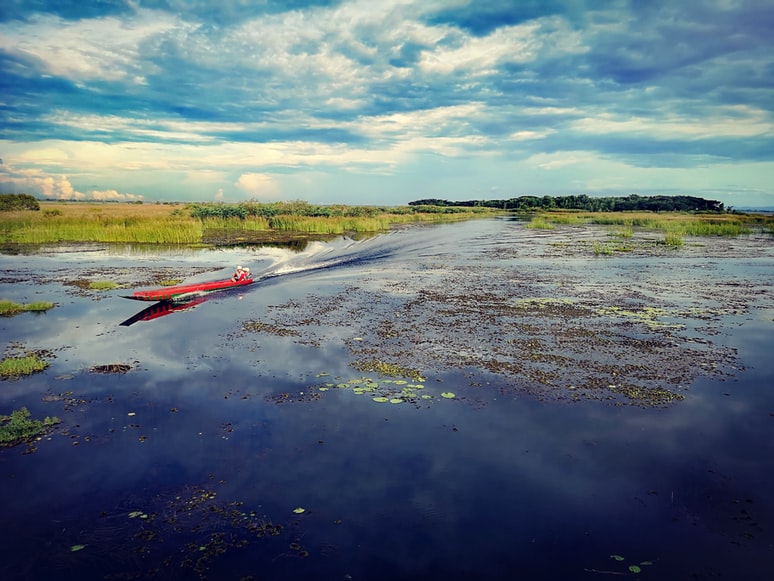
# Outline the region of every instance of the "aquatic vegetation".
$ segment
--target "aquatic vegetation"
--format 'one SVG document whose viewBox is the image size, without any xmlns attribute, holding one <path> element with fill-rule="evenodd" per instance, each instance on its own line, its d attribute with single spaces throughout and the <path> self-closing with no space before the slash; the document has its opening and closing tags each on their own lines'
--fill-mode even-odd
<svg viewBox="0 0 774 581">
<path fill-rule="evenodd" d="M 120 287 L 116 282 L 109 280 L 98 280 L 96 281 L 90 281 L 87 287 L 91 290 L 96 290 L 100 291 L 113 290 Z"/>
<path fill-rule="evenodd" d="M 30 354 L 18 357 L 9 357 L 5 358 L 0 361 L 0 378 L 17 378 L 22 376 L 29 375 L 43 370 L 50 366 L 48 362 L 44 360 L 36 354 Z"/>
<path fill-rule="evenodd" d="M 637 310 L 614 306 L 598 307 L 593 309 L 595 313 L 601 316 L 606 316 L 615 317 L 646 325 L 652 329 L 684 329 L 686 324 L 661 321 L 660 318 L 675 318 L 685 316 L 685 314 L 663 308 L 646 306 Z M 692 313 L 695 315 L 699 313 Z"/>
<path fill-rule="evenodd" d="M 159 286 L 174 286 L 182 283 L 184 279 L 163 279 L 158 281 Z"/>
<path fill-rule="evenodd" d="M 678 231 L 666 231 L 664 239 L 664 245 L 671 247 L 679 247 L 684 245 L 684 239 L 682 233 Z"/>
<path fill-rule="evenodd" d="M 593 241 L 593 248 L 594 254 L 600 254 L 611 255 L 614 253 L 613 248 L 609 245 L 603 242 L 599 241 Z"/>
<path fill-rule="evenodd" d="M 259 333 L 264 333 L 279 336 L 289 336 L 296 337 L 301 335 L 298 331 L 272 324 L 259 321 L 246 321 L 242 324 L 244 331 Z"/>
<path fill-rule="evenodd" d="M 626 575 L 627 573 L 638 574 L 642 572 L 644 567 L 652 566 L 654 563 L 651 561 L 642 561 L 637 564 L 632 564 L 627 566 L 626 570 L 611 570 L 589 569 L 585 569 L 586 572 L 609 575 Z M 626 558 L 618 554 L 612 554 L 608 557 L 623 566 Z"/>
<path fill-rule="evenodd" d="M 54 307 L 55 303 L 40 301 L 27 304 L 21 304 L 8 300 L 0 300 L 0 316 L 12 316 L 24 312 L 44 312 Z"/>
<path fill-rule="evenodd" d="M 89 372 L 93 373 L 112 374 L 122 374 L 126 373 L 131 370 L 132 366 L 128 364 L 114 363 L 112 364 L 96 365 L 89 368 Z"/>
<path fill-rule="evenodd" d="M 527 228 L 540 229 L 544 229 L 549 230 L 554 229 L 554 225 L 551 221 L 547 220 L 541 216 L 535 216 L 526 224 Z"/>
<path fill-rule="evenodd" d="M 54 428 L 61 420 L 56 417 L 46 417 L 42 420 L 31 419 L 31 414 L 25 406 L 17 410 L 13 411 L 9 416 L 0 415 L 0 447 L 12 447 L 22 443 L 28 443 L 51 432 Z"/>
<path fill-rule="evenodd" d="M 100 518 L 113 523 L 110 527 L 102 526 L 81 530 L 76 544 L 67 544 L 63 550 L 69 554 L 87 549 L 90 555 L 109 555 L 114 564 L 115 578 L 179 578 L 181 568 L 193 573 L 193 578 L 211 579 L 212 568 L 234 551 L 243 550 L 258 550 L 260 543 L 273 547 L 283 546 L 291 548 L 293 557 L 307 558 L 311 553 L 301 544 L 297 529 L 297 522 L 308 510 L 302 507 L 288 510 L 290 516 L 287 523 L 274 523 L 261 506 L 250 509 L 240 500 L 220 501 L 214 489 L 197 485 L 189 485 L 139 500 L 135 496 L 123 506 L 103 511 Z M 141 561 L 137 561 L 136 555 L 142 555 Z"/>
<path fill-rule="evenodd" d="M 398 377 L 406 377 L 421 382 L 425 380 L 419 371 L 415 369 L 381 361 L 382 360 L 361 360 L 351 363 L 352 367 L 361 372 L 375 372 L 385 376 Z"/>
</svg>

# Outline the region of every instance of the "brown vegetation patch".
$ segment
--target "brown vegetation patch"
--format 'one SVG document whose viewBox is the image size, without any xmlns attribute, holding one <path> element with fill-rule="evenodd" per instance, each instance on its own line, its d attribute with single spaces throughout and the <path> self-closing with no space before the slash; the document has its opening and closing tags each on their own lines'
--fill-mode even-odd
<svg viewBox="0 0 774 581">
<path fill-rule="evenodd" d="M 132 366 L 128 364 L 114 363 L 112 364 L 97 365 L 89 368 L 89 372 L 93 373 L 112 374 L 124 374 L 128 372 L 132 369 Z"/>
</svg>

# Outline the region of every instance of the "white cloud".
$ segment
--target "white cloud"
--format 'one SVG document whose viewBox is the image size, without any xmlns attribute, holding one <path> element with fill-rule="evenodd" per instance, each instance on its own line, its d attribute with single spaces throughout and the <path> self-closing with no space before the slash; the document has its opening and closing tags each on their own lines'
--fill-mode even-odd
<svg viewBox="0 0 774 581">
<path fill-rule="evenodd" d="M 740 138 L 767 135 L 774 135 L 774 125 L 768 112 L 749 106 L 717 106 L 710 111 L 697 111 L 695 115 L 681 115 L 667 111 L 657 116 L 625 116 L 620 113 L 616 114 L 604 112 L 592 117 L 585 117 L 569 123 L 568 127 L 572 130 L 589 134 L 624 134 L 630 136 L 648 134 L 655 138 L 675 138 L 700 139 L 718 137 L 729 137 Z"/>
<path fill-rule="evenodd" d="M 138 12 L 134 18 L 122 19 L 111 17 L 67 21 L 55 16 L 40 16 L 22 26 L 14 22 L 3 24 L 0 28 L 0 49 L 16 55 L 33 57 L 43 63 L 48 73 L 77 81 L 90 80 L 110 80 L 127 79 L 134 83 L 144 83 L 144 77 L 149 71 L 138 66 L 139 49 L 150 39 L 177 27 L 192 28 L 164 13 L 146 10 Z"/>
<path fill-rule="evenodd" d="M 280 189 L 274 178 L 266 174 L 258 173 L 247 173 L 241 175 L 237 181 L 236 186 L 251 198 L 264 199 L 276 198 L 280 193 Z"/>
</svg>

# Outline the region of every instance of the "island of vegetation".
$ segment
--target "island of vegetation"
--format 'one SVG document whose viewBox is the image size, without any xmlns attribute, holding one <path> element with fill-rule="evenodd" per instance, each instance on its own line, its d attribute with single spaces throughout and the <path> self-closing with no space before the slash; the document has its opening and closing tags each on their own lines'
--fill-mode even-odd
<svg viewBox="0 0 774 581">
<path fill-rule="evenodd" d="M 18 410 L 12 411 L 10 415 L 0 415 L 0 448 L 11 447 L 24 443 L 31 443 L 35 440 L 51 432 L 56 425 L 60 423 L 60 419 L 56 417 L 46 417 L 42 420 L 32 419 L 29 410 L 23 407 Z"/>
</svg>

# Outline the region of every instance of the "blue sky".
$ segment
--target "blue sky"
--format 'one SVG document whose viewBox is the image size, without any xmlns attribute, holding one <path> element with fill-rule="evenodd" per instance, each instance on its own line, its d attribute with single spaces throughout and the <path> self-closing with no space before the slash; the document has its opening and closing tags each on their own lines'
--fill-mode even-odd
<svg viewBox="0 0 774 581">
<path fill-rule="evenodd" d="M 397 205 L 429 196 L 455 200 L 541 195 L 689 194 L 720 200 L 733 207 L 774 206 L 774 4 L 771 0 L 386 0 L 99 0 L 2 0 L 0 14 L 0 190 L 54 198 L 168 201 L 306 200 L 313 203 Z"/>
</svg>

